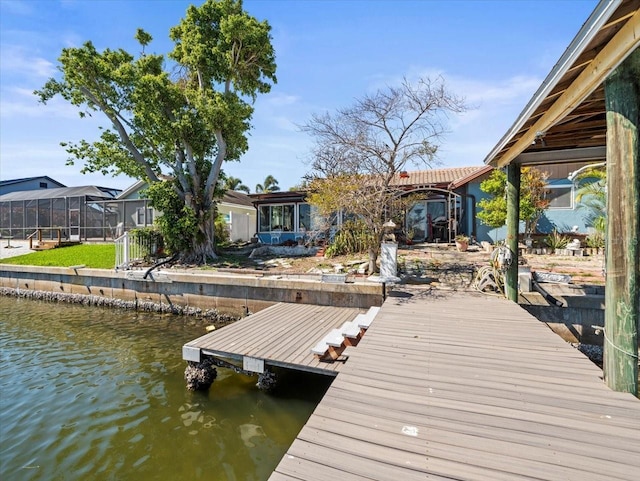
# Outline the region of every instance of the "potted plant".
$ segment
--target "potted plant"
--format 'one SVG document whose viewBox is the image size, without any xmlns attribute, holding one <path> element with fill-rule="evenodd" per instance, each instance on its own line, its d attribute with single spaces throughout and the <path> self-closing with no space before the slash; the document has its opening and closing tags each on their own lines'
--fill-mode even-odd
<svg viewBox="0 0 640 481">
<path fill-rule="evenodd" d="M 458 251 L 463 252 L 467 251 L 468 247 L 469 241 L 470 240 L 468 236 L 461 234 L 460 234 L 455 237 L 455 241 L 456 247 Z"/>
</svg>

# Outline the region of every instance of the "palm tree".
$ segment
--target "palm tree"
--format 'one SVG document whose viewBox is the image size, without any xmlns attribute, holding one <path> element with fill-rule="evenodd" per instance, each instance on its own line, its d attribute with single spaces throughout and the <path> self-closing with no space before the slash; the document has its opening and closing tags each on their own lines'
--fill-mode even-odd
<svg viewBox="0 0 640 481">
<path fill-rule="evenodd" d="M 589 209 L 590 213 L 589 217 L 592 225 L 597 232 L 604 233 L 606 228 L 606 170 L 603 168 L 591 168 L 579 174 L 576 180 L 595 179 L 576 190 L 576 202 L 580 203 L 582 207 Z"/>
<path fill-rule="evenodd" d="M 233 177 L 234 176 L 230 176 L 226 178 L 224 186 L 224 190 L 240 191 L 244 192 L 248 194 L 251 193 L 249 187 L 243 184 L 241 179 Z"/>
<path fill-rule="evenodd" d="M 256 193 L 266 193 L 279 191 L 280 187 L 278 186 L 278 182 L 272 175 L 268 175 L 264 180 L 263 184 L 257 184 L 255 189 Z"/>
</svg>

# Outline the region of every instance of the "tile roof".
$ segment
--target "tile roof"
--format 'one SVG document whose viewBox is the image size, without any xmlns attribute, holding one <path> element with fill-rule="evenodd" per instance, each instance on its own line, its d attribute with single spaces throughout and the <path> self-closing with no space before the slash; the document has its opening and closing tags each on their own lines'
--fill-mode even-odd
<svg viewBox="0 0 640 481">
<path fill-rule="evenodd" d="M 459 181 L 467 177 L 472 177 L 480 171 L 487 168 L 485 166 L 470 166 L 466 167 L 459 167 L 423 170 L 402 172 L 397 175 L 392 184 L 396 186 L 436 185 L 443 187 L 448 187 L 452 182 L 462 186 Z"/>
</svg>

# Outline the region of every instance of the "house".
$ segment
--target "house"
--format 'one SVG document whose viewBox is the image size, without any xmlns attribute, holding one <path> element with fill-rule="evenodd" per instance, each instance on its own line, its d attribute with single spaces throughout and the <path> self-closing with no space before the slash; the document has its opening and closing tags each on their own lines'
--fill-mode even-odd
<svg viewBox="0 0 640 481">
<path fill-rule="evenodd" d="M 401 172 L 391 184 L 396 187 L 401 187 L 407 195 L 412 194 L 422 197 L 409 208 L 405 215 L 405 232 L 413 234 L 413 240 L 417 242 L 452 242 L 456 235 L 462 233 L 472 236 L 476 236 L 476 228 L 475 209 L 476 199 L 469 187 L 472 182 L 491 170 L 485 166 L 469 166 Z"/>
<path fill-rule="evenodd" d="M 228 227 L 230 241 L 235 242 L 248 241 L 256 234 L 256 221 L 257 217 L 256 210 L 249 196 L 243 193 L 234 191 L 227 191 L 217 205 L 219 214 L 223 215 Z"/>
<path fill-rule="evenodd" d="M 39 176 L 37 177 L 33 177 L 17 179 L 4 180 L 0 181 L 0 195 L 7 194 L 12 192 L 33 190 L 57 188 L 63 188 L 67 186 L 47 176 Z"/>
<path fill-rule="evenodd" d="M 400 187 L 408 195 L 415 195 L 419 199 L 405 212 L 403 229 L 405 234 L 410 232 L 414 242 L 452 242 L 456 234 L 465 234 L 474 238 L 479 242 L 484 241 L 494 242 L 505 238 L 505 228 L 495 229 L 482 224 L 477 218 L 477 203 L 488 195 L 480 190 L 480 185 L 493 172 L 493 166 L 485 165 L 400 172 L 391 184 L 395 187 Z M 311 237 L 327 228 L 316 218 L 315 208 L 306 202 L 306 193 L 302 191 L 249 194 L 258 212 L 256 232 L 261 243 L 274 244 Z M 569 179 L 570 173 L 590 163 L 576 164 L 554 164 L 539 168 L 548 175 L 547 195 L 551 201 L 548 209 L 539 220 L 537 228 L 540 233 L 577 231 L 584 234 L 589 231 L 589 213 L 575 202 L 576 183 Z M 346 217 L 346 213 L 337 213 L 330 221 L 330 231 L 338 230 Z"/>
<path fill-rule="evenodd" d="M 150 201 L 144 197 L 144 190 L 149 184 L 145 181 L 139 180 L 126 189 L 114 200 L 102 203 L 105 211 L 107 225 L 105 231 L 116 229 L 116 235 L 132 229 L 152 226 L 155 218 L 160 213 L 151 207 Z M 231 241 L 249 240 L 255 234 L 256 216 L 256 211 L 249 197 L 245 194 L 233 191 L 227 191 L 217 205 L 219 215 L 223 216 L 227 224 Z"/>
<path fill-rule="evenodd" d="M 277 191 L 266 193 L 252 194 L 248 195 L 257 211 L 256 235 L 261 243 L 268 244 L 277 244 L 288 241 L 296 241 L 311 235 L 320 229 L 320 225 L 316 221 L 315 211 L 310 204 L 306 202 L 306 191 Z M 341 224 L 340 220 L 337 216 L 333 224 Z"/>
<path fill-rule="evenodd" d="M 491 167 L 481 166 L 473 166 L 400 172 L 392 182 L 393 186 L 404 191 L 405 195 L 413 194 L 422 197 L 406 212 L 404 230 L 412 232 L 413 237 L 416 241 L 443 242 L 451 242 L 458 232 L 475 233 L 475 198 L 468 193 L 468 179 L 473 179 L 480 173 L 490 171 Z M 320 221 L 313 206 L 306 202 L 306 193 L 302 191 L 275 192 L 249 195 L 258 211 L 257 234 L 261 243 L 272 244 L 312 237 L 318 235 L 327 235 L 331 238 L 334 232 L 340 228 L 347 215 L 343 212 L 339 212 L 328 221 L 329 226 Z"/>
<path fill-rule="evenodd" d="M 114 199 L 101 202 L 99 208 L 104 212 L 104 216 L 102 236 L 103 240 L 110 239 L 114 239 L 122 235 L 123 233 L 132 229 L 148 227 L 152 226 L 156 215 L 159 214 L 150 206 L 150 201 L 142 196 L 141 191 L 149 185 L 144 181 L 137 181 L 126 189 L 119 193 Z"/>
</svg>

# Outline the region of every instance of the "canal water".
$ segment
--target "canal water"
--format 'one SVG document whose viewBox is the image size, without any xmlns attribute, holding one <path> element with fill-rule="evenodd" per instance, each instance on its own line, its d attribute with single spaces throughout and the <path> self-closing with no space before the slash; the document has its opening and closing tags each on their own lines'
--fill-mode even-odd
<svg viewBox="0 0 640 481">
<path fill-rule="evenodd" d="M 48 303 L 29 300 L 0 297 L 0 477 L 4 481 L 49 480 L 228 480 L 257 481 L 267 479 L 328 387 L 330 380 L 324 377 L 297 373 L 282 373 L 277 391 L 267 395 L 255 387 L 256 380 L 219 367 L 217 381 L 207 393 L 187 391 L 183 377 L 185 365 L 181 358 L 181 345 L 205 333 L 203 321 L 173 316 Z"/>
</svg>

